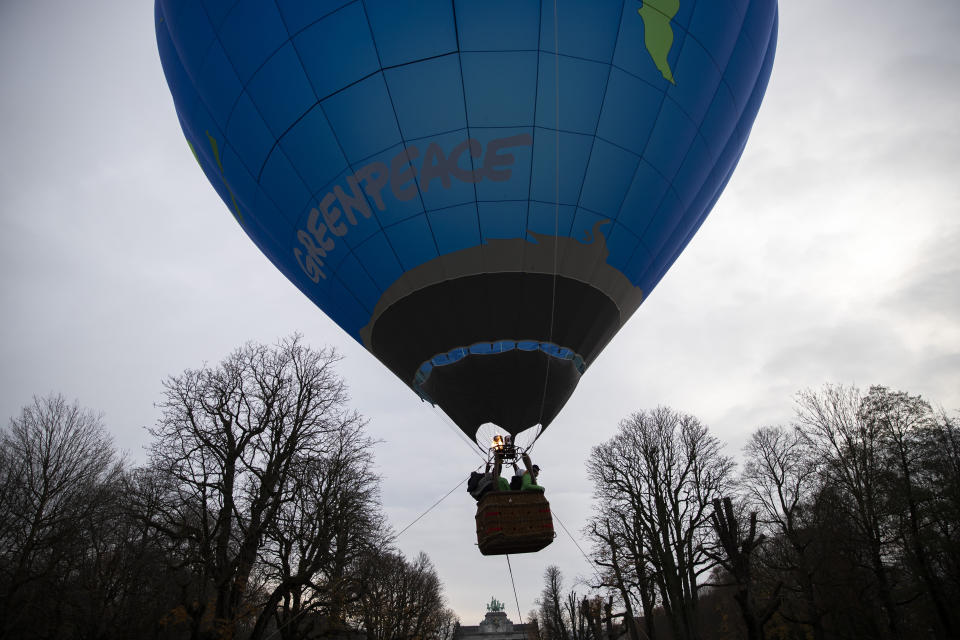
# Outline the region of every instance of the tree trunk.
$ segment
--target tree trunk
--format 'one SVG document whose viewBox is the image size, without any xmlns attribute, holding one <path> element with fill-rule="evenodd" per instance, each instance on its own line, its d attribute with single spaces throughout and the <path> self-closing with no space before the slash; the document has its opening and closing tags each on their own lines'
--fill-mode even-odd
<svg viewBox="0 0 960 640">
<path fill-rule="evenodd" d="M 277 607 L 288 590 L 287 586 L 283 586 L 275 588 L 265 605 L 261 609 L 258 615 L 253 629 L 250 634 L 248 640 L 260 640 L 264 634 L 271 618 L 275 616 Z"/>
<path fill-rule="evenodd" d="M 877 581 L 877 586 L 881 603 L 887 618 L 887 629 L 890 637 L 896 640 L 901 640 L 902 636 L 900 628 L 900 621 L 889 582 L 888 571 L 881 558 L 879 541 L 875 539 L 871 541 L 871 562 Z"/>
<path fill-rule="evenodd" d="M 819 606 L 816 601 L 812 577 L 805 567 L 801 566 L 795 570 L 800 587 L 806 611 L 806 615 L 814 636 L 814 640 L 826 640 L 826 636 L 823 624 L 823 615 Z M 805 561 L 801 555 L 801 563 L 805 564 Z"/>
<path fill-rule="evenodd" d="M 605 623 L 608 640 L 615 640 L 612 621 L 613 617 L 612 610 L 612 595 L 604 605 Z"/>
<path fill-rule="evenodd" d="M 750 602 L 750 597 L 748 589 L 740 587 L 734 597 L 740 609 L 747 633 L 748 640 L 764 640 L 764 634 L 763 629 L 756 616 Z"/>
<path fill-rule="evenodd" d="M 907 501 L 909 520 L 910 547 L 920 576 L 932 600 L 939 622 L 937 633 L 939 638 L 946 640 L 960 636 L 950 613 L 941 581 L 931 572 L 929 557 L 921 538 L 919 508 L 915 496 L 910 465 L 905 452 L 901 446 L 899 453 L 900 464 L 904 479 L 904 489 Z"/>
</svg>

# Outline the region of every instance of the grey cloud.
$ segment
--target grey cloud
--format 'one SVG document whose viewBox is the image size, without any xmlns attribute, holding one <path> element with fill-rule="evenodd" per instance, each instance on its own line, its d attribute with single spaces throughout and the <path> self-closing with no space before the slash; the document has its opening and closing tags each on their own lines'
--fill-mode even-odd
<svg viewBox="0 0 960 640">
<path fill-rule="evenodd" d="M 865 316 L 848 318 L 842 322 L 831 325 L 806 326 L 800 334 L 772 349 L 763 364 L 762 373 L 767 376 L 777 376 L 789 371 L 797 388 L 833 381 L 849 381 L 863 384 L 882 383 L 881 379 L 900 364 L 910 360 L 910 351 L 896 333 L 878 319 L 874 321 Z"/>
<path fill-rule="evenodd" d="M 944 323 L 952 329 L 956 329 L 956 320 L 960 315 L 960 264 L 957 259 L 958 249 L 960 245 L 960 224 L 947 233 L 930 238 L 922 249 L 919 259 L 905 275 L 898 285 L 883 302 L 885 307 L 908 320 L 920 316 L 935 316 L 936 320 Z"/>
</svg>

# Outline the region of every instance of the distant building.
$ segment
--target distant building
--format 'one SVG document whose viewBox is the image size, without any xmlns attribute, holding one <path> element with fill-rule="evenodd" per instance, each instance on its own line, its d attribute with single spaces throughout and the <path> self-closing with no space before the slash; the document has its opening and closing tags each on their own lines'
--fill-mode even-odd
<svg viewBox="0 0 960 640">
<path fill-rule="evenodd" d="M 454 640 L 539 640 L 539 632 L 536 623 L 528 623 L 514 624 L 507 616 L 502 604 L 494 599 L 487 606 L 488 611 L 484 619 L 478 626 L 460 626 L 454 635 Z"/>
</svg>

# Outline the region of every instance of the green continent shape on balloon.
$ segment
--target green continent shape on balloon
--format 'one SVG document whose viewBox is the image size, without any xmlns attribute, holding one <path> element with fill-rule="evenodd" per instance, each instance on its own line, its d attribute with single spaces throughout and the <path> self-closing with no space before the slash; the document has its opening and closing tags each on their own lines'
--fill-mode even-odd
<svg viewBox="0 0 960 640">
<path fill-rule="evenodd" d="M 643 6 L 637 11 L 644 23 L 644 35 L 645 45 L 654 63 L 665 79 L 675 85 L 668 58 L 674 39 L 674 34 L 670 22 L 679 10 L 680 0 L 644 0 Z"/>
</svg>

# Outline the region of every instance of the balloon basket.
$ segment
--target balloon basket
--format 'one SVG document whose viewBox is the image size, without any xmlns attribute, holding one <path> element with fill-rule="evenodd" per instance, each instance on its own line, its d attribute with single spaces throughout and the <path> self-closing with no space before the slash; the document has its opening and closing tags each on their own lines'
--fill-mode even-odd
<svg viewBox="0 0 960 640">
<path fill-rule="evenodd" d="M 555 536 L 549 503 L 542 492 L 534 491 L 490 491 L 479 500 L 476 517 L 477 539 L 480 552 L 484 555 L 514 554 L 536 552 L 551 544 Z"/>
</svg>

